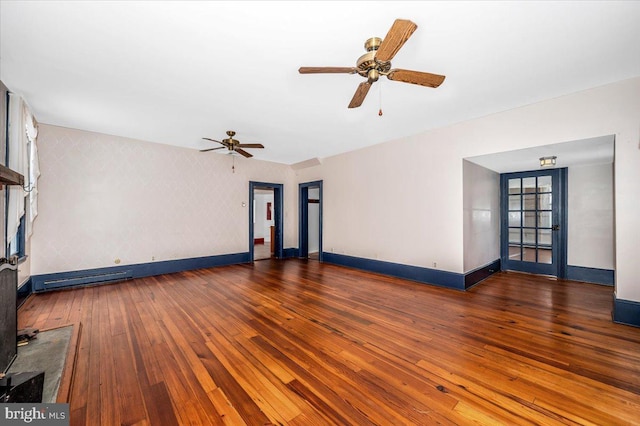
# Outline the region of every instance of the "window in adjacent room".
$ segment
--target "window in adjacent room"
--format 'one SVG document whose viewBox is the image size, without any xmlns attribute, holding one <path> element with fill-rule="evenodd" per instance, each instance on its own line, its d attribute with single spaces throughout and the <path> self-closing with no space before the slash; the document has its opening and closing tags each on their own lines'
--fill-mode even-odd
<svg viewBox="0 0 640 426">
<path fill-rule="evenodd" d="M 6 239 L 7 243 L 6 252 L 6 257 L 17 256 L 21 258 L 26 256 L 26 242 L 31 232 L 31 226 L 36 214 L 37 197 L 37 190 L 36 186 L 39 173 L 36 142 L 37 132 L 37 125 L 26 104 L 19 96 L 9 93 L 8 136 L 6 159 L 6 165 L 13 170 L 21 173 L 24 177 L 24 188 L 13 186 L 7 186 L 5 191 L 6 197 Z"/>
</svg>

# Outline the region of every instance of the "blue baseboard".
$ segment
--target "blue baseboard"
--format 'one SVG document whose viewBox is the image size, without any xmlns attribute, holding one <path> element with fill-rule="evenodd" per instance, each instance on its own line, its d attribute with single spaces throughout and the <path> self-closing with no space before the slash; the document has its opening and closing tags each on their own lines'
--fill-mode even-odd
<svg viewBox="0 0 640 426">
<path fill-rule="evenodd" d="M 19 308 L 24 302 L 29 295 L 33 292 L 32 287 L 32 280 L 30 277 L 24 284 L 17 289 L 17 307 Z"/>
<path fill-rule="evenodd" d="M 491 275 L 501 270 L 501 263 L 500 259 L 498 259 L 486 265 L 469 272 L 464 275 L 464 280 L 465 290 L 475 285 L 483 280 L 487 278 Z"/>
<path fill-rule="evenodd" d="M 323 252 L 323 262 L 339 265 L 395 277 L 443 287 L 451 288 L 461 290 L 465 290 L 465 278 L 463 274 L 456 273 L 427 268 L 382 261 L 356 257 L 328 252 Z"/>
<path fill-rule="evenodd" d="M 605 285 L 610 286 L 614 286 L 615 278 L 615 271 L 613 270 L 595 268 L 567 265 L 567 279 Z"/>
<path fill-rule="evenodd" d="M 298 248 L 287 248 L 283 250 L 283 257 L 284 259 L 291 258 L 297 258 L 299 254 L 299 252 Z"/>
<path fill-rule="evenodd" d="M 194 258 L 154 262 L 92 269 L 48 274 L 35 275 L 31 276 L 32 290 L 38 292 L 81 285 L 113 282 L 125 279 L 144 277 L 212 267 L 244 263 L 249 263 L 249 252 L 238 253 Z"/>
<path fill-rule="evenodd" d="M 620 299 L 616 298 L 614 294 L 614 302 L 613 321 L 617 323 L 639 327 L 640 327 L 640 303 L 638 302 Z"/>
</svg>

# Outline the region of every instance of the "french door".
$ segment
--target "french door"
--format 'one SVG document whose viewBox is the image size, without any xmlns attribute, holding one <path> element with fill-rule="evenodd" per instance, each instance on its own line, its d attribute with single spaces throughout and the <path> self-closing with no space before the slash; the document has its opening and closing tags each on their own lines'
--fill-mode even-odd
<svg viewBox="0 0 640 426">
<path fill-rule="evenodd" d="M 547 170 L 501 174 L 501 255 L 502 269 L 556 276 L 563 279 L 566 275 L 566 169 Z"/>
</svg>

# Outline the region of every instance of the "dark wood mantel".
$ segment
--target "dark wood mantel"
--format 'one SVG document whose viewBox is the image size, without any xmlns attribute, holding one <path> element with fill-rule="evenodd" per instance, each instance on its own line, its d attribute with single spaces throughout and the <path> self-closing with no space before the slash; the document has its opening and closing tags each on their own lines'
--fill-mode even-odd
<svg viewBox="0 0 640 426">
<path fill-rule="evenodd" d="M 24 186 L 24 176 L 21 174 L 5 166 L 0 164 L 0 185 L 19 185 Z"/>
</svg>

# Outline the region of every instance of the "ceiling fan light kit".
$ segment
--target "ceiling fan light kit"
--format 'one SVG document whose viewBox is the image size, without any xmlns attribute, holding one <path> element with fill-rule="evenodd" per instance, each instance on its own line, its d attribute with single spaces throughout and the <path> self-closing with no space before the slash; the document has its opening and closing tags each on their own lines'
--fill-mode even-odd
<svg viewBox="0 0 640 426">
<path fill-rule="evenodd" d="M 353 108 L 359 107 L 363 102 L 372 84 L 376 82 L 381 76 L 385 76 L 390 80 L 414 84 L 434 88 L 440 87 L 446 76 L 431 73 L 391 68 L 391 61 L 396 54 L 417 28 L 416 24 L 411 21 L 402 19 L 396 19 L 384 39 L 373 37 L 365 41 L 364 46 L 367 53 L 359 57 L 356 63 L 356 67 L 299 67 L 299 74 L 333 73 L 358 74 L 368 80 L 360 83 L 348 107 Z"/>
</svg>

